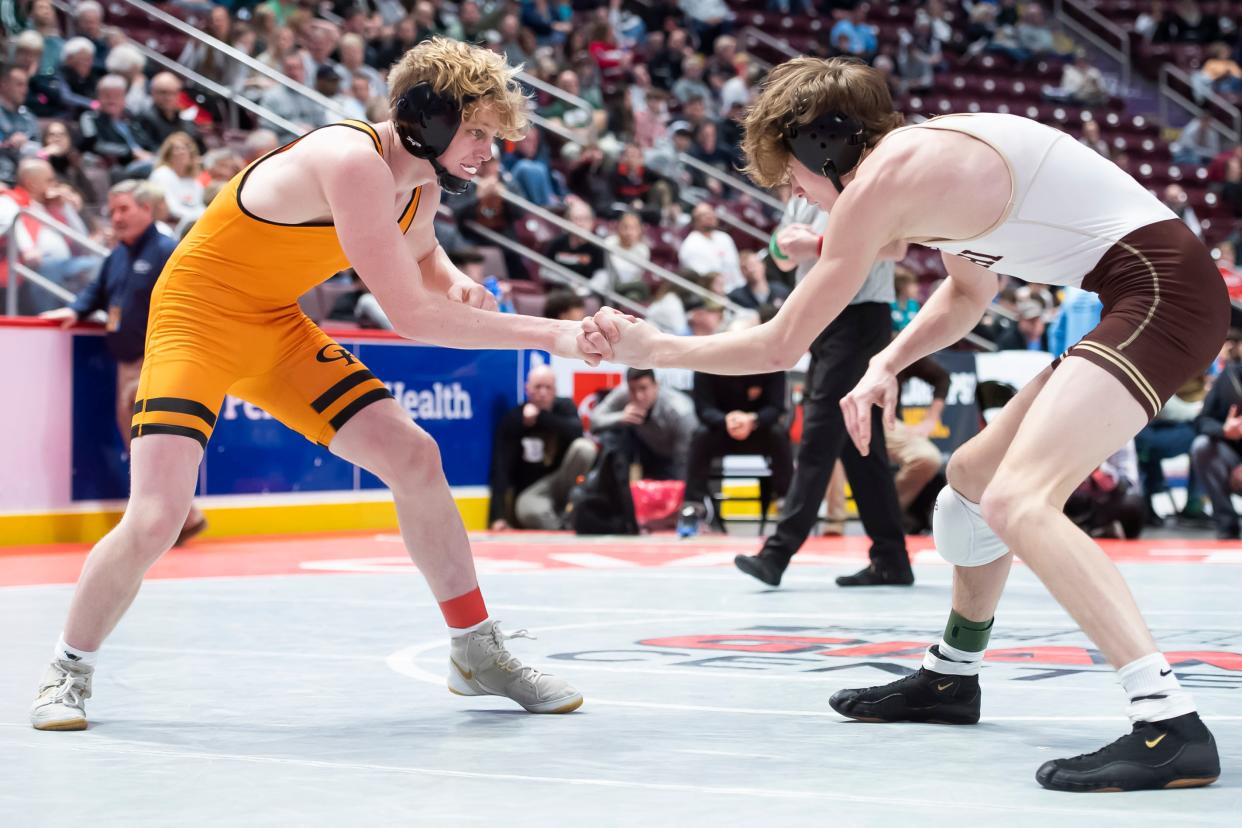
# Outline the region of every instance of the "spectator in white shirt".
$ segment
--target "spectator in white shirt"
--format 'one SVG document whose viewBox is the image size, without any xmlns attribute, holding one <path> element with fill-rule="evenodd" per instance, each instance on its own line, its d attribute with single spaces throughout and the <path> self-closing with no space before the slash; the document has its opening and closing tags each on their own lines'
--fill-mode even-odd
<svg viewBox="0 0 1242 828">
<path fill-rule="evenodd" d="M 1085 52 L 1079 51 L 1072 63 L 1067 63 L 1063 70 L 1060 87 L 1060 93 L 1074 103 L 1090 106 L 1106 103 L 1109 97 L 1103 76 L 1099 68 L 1091 63 Z"/>
<path fill-rule="evenodd" d="M 1178 138 L 1170 147 L 1175 162 L 1181 164 L 1206 164 L 1225 149 L 1220 134 L 1213 127 L 1213 116 L 1205 109 L 1200 115 L 1185 126 Z"/>
<path fill-rule="evenodd" d="M 204 209 L 203 186 L 198 177 L 201 170 L 201 161 L 196 145 L 186 133 L 173 133 L 162 144 L 156 158 L 155 167 L 148 180 L 163 191 L 172 225 L 195 220 Z"/>
<path fill-rule="evenodd" d="M 362 76 L 366 78 L 370 87 L 370 97 L 382 97 L 387 95 L 387 85 L 377 70 L 365 63 L 365 41 L 360 35 L 351 32 L 343 35 L 338 46 L 340 65 L 352 77 Z"/>
<path fill-rule="evenodd" d="M 643 239 L 643 226 L 640 216 L 634 212 L 627 212 L 622 216 L 617 225 L 615 233 L 606 238 L 606 242 L 625 250 L 630 256 L 649 262 L 651 255 L 650 248 Z M 645 270 L 642 266 L 608 252 L 606 270 L 597 273 L 592 280 L 592 285 L 599 290 L 615 290 L 628 284 L 642 281 Z"/>
<path fill-rule="evenodd" d="M 732 238 L 726 233 L 717 229 L 717 219 L 714 207 L 705 203 L 700 203 L 691 211 L 692 230 L 680 246 L 678 256 L 680 265 L 700 275 L 720 273 L 724 281 L 723 290 L 727 292 L 746 284 L 740 269 L 738 250 Z"/>
<path fill-rule="evenodd" d="M 86 236 L 88 231 L 78 211 L 81 205 L 81 197 L 69 187 L 57 181 L 54 170 L 48 161 L 38 158 L 26 158 L 21 161 L 16 171 L 16 187 L 0 195 L 0 236 L 7 234 L 12 227 L 19 261 L 45 278 L 75 293 L 88 283 L 99 263 L 98 257 L 77 255 L 67 238 L 39 218 L 55 220 Z M 63 301 L 44 290 L 25 285 L 18 303 L 21 312 L 35 314 L 61 306 Z M 6 261 L 0 268 L 11 282 L 13 275 L 8 273 Z M 21 209 L 26 210 L 30 215 L 18 217 Z"/>
</svg>

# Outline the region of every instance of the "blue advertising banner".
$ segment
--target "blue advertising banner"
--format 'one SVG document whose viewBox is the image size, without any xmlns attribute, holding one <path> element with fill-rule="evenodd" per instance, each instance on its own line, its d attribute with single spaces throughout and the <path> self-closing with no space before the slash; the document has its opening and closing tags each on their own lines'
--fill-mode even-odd
<svg viewBox="0 0 1242 828">
<path fill-rule="evenodd" d="M 489 481 L 493 433 L 500 417 L 520 400 L 529 357 L 522 351 L 459 351 L 384 339 L 341 339 L 342 346 L 359 357 L 392 392 L 399 405 L 438 442 L 447 478 L 451 486 L 483 486 Z M 227 397 L 220 411 L 200 476 L 199 494 L 241 494 L 271 492 L 348 491 L 383 487 L 378 480 L 285 427 L 261 409 L 234 397 Z M 115 369 L 99 335 L 76 335 L 73 352 L 73 500 L 122 499 L 128 494 L 128 471 L 114 419 Z"/>
</svg>

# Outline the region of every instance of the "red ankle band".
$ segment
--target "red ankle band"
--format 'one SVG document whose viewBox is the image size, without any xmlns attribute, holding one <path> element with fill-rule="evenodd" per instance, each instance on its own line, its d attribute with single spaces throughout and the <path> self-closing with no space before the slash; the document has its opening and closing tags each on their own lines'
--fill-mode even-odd
<svg viewBox="0 0 1242 828">
<path fill-rule="evenodd" d="M 488 615 L 480 589 L 476 587 L 472 591 L 439 603 L 443 615 L 448 626 L 457 629 L 465 629 L 476 625 L 486 620 Z"/>
</svg>

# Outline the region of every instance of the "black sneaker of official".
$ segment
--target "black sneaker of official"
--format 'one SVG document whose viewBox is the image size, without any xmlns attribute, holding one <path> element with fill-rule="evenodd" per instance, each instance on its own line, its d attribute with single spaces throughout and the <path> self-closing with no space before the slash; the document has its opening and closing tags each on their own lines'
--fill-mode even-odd
<svg viewBox="0 0 1242 828">
<path fill-rule="evenodd" d="M 1048 761 L 1039 768 L 1035 777 L 1044 788 L 1074 792 L 1108 792 L 1197 787 L 1209 785 L 1218 778 L 1220 771 L 1219 755 L 1213 736 L 1195 712 L 1165 720 L 1135 723 L 1132 732 L 1099 750 L 1075 757 Z"/>
<path fill-rule="evenodd" d="M 743 572 L 773 587 L 779 586 L 783 573 L 788 566 L 788 560 L 779 559 L 775 556 L 761 551 L 758 555 L 737 555 L 734 559 L 735 566 Z"/>
<path fill-rule="evenodd" d="M 974 724 L 979 721 L 981 697 L 978 676 L 960 676 L 943 674 L 920 667 L 915 673 L 886 685 L 860 689 L 844 689 L 833 694 L 829 701 L 830 706 L 841 715 L 863 722 L 919 722 L 945 724 Z"/>
<path fill-rule="evenodd" d="M 851 575 L 840 576 L 835 579 L 836 584 L 841 587 L 872 586 L 911 586 L 914 582 L 914 577 L 908 561 L 903 561 L 897 564 L 883 564 L 873 561 L 869 566 Z"/>
</svg>

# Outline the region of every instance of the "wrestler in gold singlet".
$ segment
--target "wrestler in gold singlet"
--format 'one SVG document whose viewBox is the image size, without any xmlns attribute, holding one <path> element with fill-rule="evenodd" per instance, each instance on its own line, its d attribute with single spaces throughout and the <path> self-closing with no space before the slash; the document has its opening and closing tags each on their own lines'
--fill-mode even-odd
<svg viewBox="0 0 1242 828">
<path fill-rule="evenodd" d="M 143 368 L 135 407 L 131 435 L 174 434 L 192 437 L 205 446 L 225 395 L 230 393 L 257 405 L 313 442 L 326 445 L 341 426 L 366 405 L 391 395 L 363 364 L 326 334 L 300 310 L 297 300 L 303 293 L 350 266 L 331 222 L 287 224 L 259 218 L 244 205 L 246 183 L 253 170 L 268 158 L 292 148 L 296 140 L 256 160 L 225 186 L 174 252 L 154 288 Z M 419 206 L 422 187 L 414 189 L 398 220 L 403 233 L 409 230 Z M 345 121 L 322 129 L 353 129 L 368 133 L 381 157 L 384 151 L 375 129 L 361 121 Z"/>
</svg>

